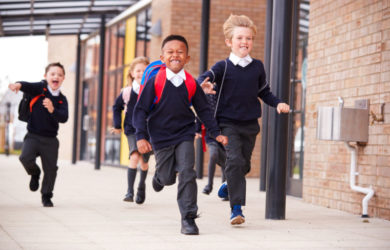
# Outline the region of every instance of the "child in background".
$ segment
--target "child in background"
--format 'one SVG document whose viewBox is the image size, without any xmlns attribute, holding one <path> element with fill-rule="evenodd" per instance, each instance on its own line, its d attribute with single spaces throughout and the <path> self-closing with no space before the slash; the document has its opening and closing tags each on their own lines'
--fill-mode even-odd
<svg viewBox="0 0 390 250">
<path fill-rule="evenodd" d="M 9 89 L 16 92 L 20 90 L 37 98 L 32 106 L 33 101 L 30 102 L 30 109 L 31 113 L 27 122 L 27 133 L 23 141 L 22 151 L 19 159 L 27 172 L 31 177 L 29 185 L 31 191 L 36 191 L 39 187 L 39 180 L 41 171 L 39 167 L 36 163 L 36 158 L 40 156 L 44 173 L 41 190 L 42 200 L 43 207 L 53 207 L 52 198 L 58 168 L 57 164 L 58 156 L 59 142 L 56 136 L 59 128 L 59 123 L 65 123 L 68 119 L 68 105 L 66 97 L 62 94 L 60 90 L 65 77 L 65 71 L 63 66 L 59 62 L 49 64 L 45 70 L 44 80 L 37 83 L 32 83 L 21 81 L 9 85 Z"/>
<path fill-rule="evenodd" d="M 223 26 L 226 45 L 231 48 L 231 53 L 227 59 L 217 62 L 211 69 L 200 76 L 197 81 L 202 81 L 208 78 L 216 84 L 216 91 L 218 95 L 217 110 L 216 117 L 223 134 L 229 137 L 229 143 L 226 147 L 227 157 L 225 173 L 228 181 L 219 188 L 218 195 L 222 198 L 229 197 L 231 210 L 230 223 L 233 225 L 245 223 L 245 218 L 242 212 L 242 206 L 245 206 L 246 198 L 246 182 L 245 175 L 250 171 L 251 165 L 251 156 L 255 144 L 256 136 L 260 130 L 258 119 L 261 115 L 261 104 L 259 98 L 269 105 L 276 108 L 278 113 L 285 113 L 289 112 L 289 107 L 286 103 L 282 103 L 277 97 L 273 95 L 267 82 L 263 63 L 259 60 L 253 58 L 248 54 L 252 51 L 253 41 L 256 34 L 256 27 L 250 19 L 246 16 L 231 15 L 225 22 Z"/>
<path fill-rule="evenodd" d="M 196 174 L 194 168 L 194 147 L 195 125 L 195 116 L 190 107 L 192 104 L 199 117 L 209 130 L 211 136 L 224 145 L 227 145 L 227 138 L 221 134 L 202 89 L 188 73 L 184 71 L 184 67 L 188 62 L 190 58 L 188 54 L 188 44 L 185 38 L 179 35 L 170 35 L 164 39 L 162 43 L 160 59 L 167 66 L 161 68 L 157 75 L 147 81 L 140 95 L 133 114 L 133 124 L 136 129 L 137 145 L 140 153 L 146 153 L 152 150 L 152 144 L 156 160 L 156 171 L 152 181 L 154 190 L 158 192 L 162 190 L 165 185 L 175 184 L 177 172 L 179 181 L 178 185 L 177 200 L 181 216 L 181 233 L 189 235 L 196 235 L 200 233 L 195 221 L 198 215 Z M 155 86 L 160 86 L 164 85 L 161 96 L 157 96 Z M 150 137 L 150 143 L 148 139 L 148 133 Z M 155 102 L 156 96 L 159 101 Z M 193 92 L 193 96 L 188 95 Z"/>
<path fill-rule="evenodd" d="M 120 134 L 122 130 L 121 118 L 122 110 L 125 110 L 125 116 L 123 125 L 125 134 L 127 138 L 129 147 L 130 157 L 129 165 L 127 171 L 127 175 L 128 187 L 127 192 L 123 200 L 129 202 L 133 202 L 134 198 L 134 184 L 136 176 L 138 163 L 140 163 L 140 179 L 137 191 L 136 200 L 135 200 L 137 204 L 142 204 L 145 200 L 145 180 L 147 176 L 148 168 L 148 162 L 150 155 L 149 153 L 145 154 L 140 154 L 137 148 L 135 134 L 135 130 L 132 124 L 132 117 L 135 104 L 137 101 L 140 88 L 140 85 L 143 73 L 146 67 L 149 63 L 149 60 L 145 57 L 137 57 L 131 62 L 128 74 L 128 86 L 122 89 L 121 93 L 116 99 L 113 108 L 114 128 L 111 129 L 111 133 Z"/>
</svg>

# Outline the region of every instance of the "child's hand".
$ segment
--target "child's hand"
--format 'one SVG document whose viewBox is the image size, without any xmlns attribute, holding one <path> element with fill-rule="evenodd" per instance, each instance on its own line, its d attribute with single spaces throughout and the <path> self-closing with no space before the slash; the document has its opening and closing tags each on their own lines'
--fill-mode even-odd
<svg viewBox="0 0 390 250">
<path fill-rule="evenodd" d="M 152 151 L 152 147 L 150 143 L 145 139 L 142 139 L 137 141 L 137 146 L 139 153 L 144 154 L 149 152 Z"/>
<path fill-rule="evenodd" d="M 16 93 L 20 90 L 21 86 L 21 83 L 17 82 L 16 83 L 12 83 L 8 85 L 8 87 L 10 90 L 15 92 Z"/>
<path fill-rule="evenodd" d="M 52 113 L 54 112 L 54 108 L 53 104 L 49 98 L 45 98 L 43 101 L 43 106 L 50 112 L 48 113 Z"/>
<path fill-rule="evenodd" d="M 121 129 L 116 129 L 118 128 L 111 127 L 110 129 L 110 133 L 113 134 L 120 134 L 121 133 Z"/>
<path fill-rule="evenodd" d="M 216 137 L 216 140 L 220 143 L 225 146 L 228 144 L 228 137 L 223 135 L 220 135 Z"/>
<path fill-rule="evenodd" d="M 205 78 L 203 82 L 202 81 L 201 86 L 205 94 L 216 94 L 216 91 L 214 89 L 214 84 L 208 81 L 209 79 L 209 77 L 208 77 L 206 78 Z"/>
<path fill-rule="evenodd" d="M 288 113 L 290 109 L 289 105 L 285 103 L 279 103 L 277 106 L 277 111 L 279 114 L 282 113 Z"/>
</svg>

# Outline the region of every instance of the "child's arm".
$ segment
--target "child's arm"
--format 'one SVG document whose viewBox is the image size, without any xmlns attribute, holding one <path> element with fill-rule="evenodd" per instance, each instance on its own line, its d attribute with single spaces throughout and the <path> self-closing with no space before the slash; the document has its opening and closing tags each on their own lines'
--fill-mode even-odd
<svg viewBox="0 0 390 250">
<path fill-rule="evenodd" d="M 142 140 L 137 140 L 137 148 L 139 152 L 139 153 L 144 154 L 149 152 L 152 151 L 152 147 L 150 143 L 145 139 L 140 139 Z"/>
<path fill-rule="evenodd" d="M 137 102 L 138 96 L 133 90 L 131 90 L 130 97 L 130 99 L 127 104 L 126 111 L 124 119 L 124 123 L 123 127 L 127 130 L 128 128 L 135 129 L 133 126 L 132 121 L 132 119 L 134 108 Z"/>
<path fill-rule="evenodd" d="M 67 100 L 65 96 L 63 96 L 63 97 L 59 102 L 58 106 L 56 107 L 55 107 L 49 98 L 45 98 L 43 102 L 43 104 L 48 110 L 52 115 L 54 118 L 56 120 L 61 123 L 65 123 L 68 119 L 68 104 Z M 51 113 L 50 111 L 50 104 L 53 108 L 53 110 Z M 45 102 L 47 103 L 45 106 Z"/>
<path fill-rule="evenodd" d="M 220 85 L 221 83 L 223 74 L 225 69 L 226 63 L 225 61 L 219 61 L 209 70 L 205 72 L 201 75 L 198 77 L 197 82 L 202 84 L 200 84 L 203 90 L 206 94 L 216 94 L 215 88 L 214 84 Z"/>
<path fill-rule="evenodd" d="M 263 65 L 261 65 L 261 69 L 263 72 L 260 77 L 259 82 L 260 82 L 259 87 L 258 97 L 262 99 L 265 103 L 271 106 L 276 108 L 278 113 L 288 113 L 290 109 L 289 105 L 285 103 L 284 103 L 271 92 L 269 84 L 266 81 L 266 77 Z"/>
<path fill-rule="evenodd" d="M 117 134 L 121 133 L 121 113 L 124 108 L 123 107 L 124 103 L 122 95 L 122 93 L 120 93 L 120 94 L 116 99 L 112 108 L 113 108 L 113 117 L 114 127 L 110 129 L 110 132 L 113 133 Z"/>
<path fill-rule="evenodd" d="M 20 90 L 21 91 L 28 93 L 34 96 L 37 95 L 42 94 L 43 90 L 42 91 L 43 84 L 42 82 L 32 83 L 27 82 L 23 81 L 20 81 L 15 83 L 9 84 L 8 88 L 16 93 Z"/>
<path fill-rule="evenodd" d="M 17 82 L 16 83 L 12 83 L 8 85 L 8 88 L 12 91 L 16 93 L 20 90 L 21 86 L 21 83 Z"/>
</svg>

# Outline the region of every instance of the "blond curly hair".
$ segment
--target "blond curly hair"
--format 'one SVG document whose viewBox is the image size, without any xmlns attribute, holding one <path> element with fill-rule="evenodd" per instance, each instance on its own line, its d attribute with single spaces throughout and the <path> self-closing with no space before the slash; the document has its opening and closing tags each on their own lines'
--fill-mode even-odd
<svg viewBox="0 0 390 250">
<path fill-rule="evenodd" d="M 246 27 L 252 30 L 253 38 L 254 38 L 257 32 L 257 28 L 256 26 L 250 18 L 244 15 L 235 15 L 231 14 L 228 19 L 227 19 L 223 25 L 223 31 L 226 39 L 231 40 L 233 36 L 234 28 L 237 27 Z"/>
</svg>

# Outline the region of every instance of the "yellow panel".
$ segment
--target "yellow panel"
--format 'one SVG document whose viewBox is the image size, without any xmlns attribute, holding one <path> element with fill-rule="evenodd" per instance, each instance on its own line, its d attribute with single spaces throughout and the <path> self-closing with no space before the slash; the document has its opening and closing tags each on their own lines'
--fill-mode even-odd
<svg viewBox="0 0 390 250">
<path fill-rule="evenodd" d="M 123 83 L 125 87 L 127 84 L 127 74 L 129 67 L 130 62 L 134 59 L 135 55 L 136 35 L 136 17 L 134 16 L 127 19 L 126 24 L 125 41 L 124 64 L 125 66 L 123 72 Z M 122 131 L 121 137 L 121 141 L 120 164 L 123 165 L 129 165 L 129 151 L 127 139 Z M 123 129 L 124 112 L 122 114 L 122 127 Z"/>
</svg>

